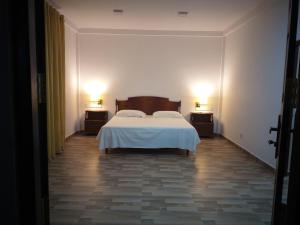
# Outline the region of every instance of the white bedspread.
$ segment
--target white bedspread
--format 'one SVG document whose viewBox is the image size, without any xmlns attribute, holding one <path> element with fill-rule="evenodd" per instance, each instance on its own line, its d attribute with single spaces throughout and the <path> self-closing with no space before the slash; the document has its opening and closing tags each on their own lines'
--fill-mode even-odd
<svg viewBox="0 0 300 225">
<path fill-rule="evenodd" d="M 149 116 L 145 118 L 123 117 L 118 117 L 114 116 L 109 122 L 102 127 L 97 136 L 97 138 L 100 142 L 99 148 L 103 150 L 107 148 L 176 148 L 194 151 L 196 150 L 196 146 L 201 142 L 195 128 L 188 123 L 184 118 L 156 118 Z"/>
</svg>

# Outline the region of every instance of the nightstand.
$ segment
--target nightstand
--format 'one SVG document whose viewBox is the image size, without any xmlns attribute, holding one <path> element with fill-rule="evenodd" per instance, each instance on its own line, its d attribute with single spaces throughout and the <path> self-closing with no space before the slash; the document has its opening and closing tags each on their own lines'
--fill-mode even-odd
<svg viewBox="0 0 300 225">
<path fill-rule="evenodd" d="M 207 112 L 192 112 L 190 117 L 190 121 L 197 131 L 199 136 L 202 137 L 213 137 L 213 117 L 213 113 Z"/>
<path fill-rule="evenodd" d="M 108 119 L 108 111 L 98 110 L 99 111 L 93 110 L 86 110 L 85 113 L 85 133 L 90 134 L 97 134 L 102 126 L 107 123 Z"/>
</svg>

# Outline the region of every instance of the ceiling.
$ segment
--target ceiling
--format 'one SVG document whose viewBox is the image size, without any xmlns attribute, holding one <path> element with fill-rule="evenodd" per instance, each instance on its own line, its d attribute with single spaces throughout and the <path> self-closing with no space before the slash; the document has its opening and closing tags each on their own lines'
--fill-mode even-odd
<svg viewBox="0 0 300 225">
<path fill-rule="evenodd" d="M 176 31 L 223 31 L 256 8 L 270 0 L 51 0 L 54 6 L 73 24 L 79 29 L 115 29 L 138 30 L 153 30 Z M 188 16 L 177 16 L 178 11 L 188 11 Z M 121 9 L 124 11 L 122 15 L 112 13 L 114 9 Z"/>
</svg>

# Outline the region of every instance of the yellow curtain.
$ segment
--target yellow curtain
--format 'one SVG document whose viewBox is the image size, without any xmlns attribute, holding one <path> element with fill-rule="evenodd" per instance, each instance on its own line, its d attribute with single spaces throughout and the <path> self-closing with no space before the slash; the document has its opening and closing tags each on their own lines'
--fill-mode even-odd
<svg viewBox="0 0 300 225">
<path fill-rule="evenodd" d="M 65 51 L 64 28 L 64 17 L 46 2 L 45 3 L 45 22 L 46 56 L 46 72 L 47 94 L 47 121 L 48 129 L 47 127 L 48 135 L 48 155 L 49 159 L 55 157 L 56 153 L 63 151 L 65 138 Z"/>
</svg>

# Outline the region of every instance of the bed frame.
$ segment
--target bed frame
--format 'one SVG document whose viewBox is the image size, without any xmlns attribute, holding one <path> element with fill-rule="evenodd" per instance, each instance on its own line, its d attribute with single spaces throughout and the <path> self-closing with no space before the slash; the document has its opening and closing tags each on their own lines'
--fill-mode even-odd
<svg viewBox="0 0 300 225">
<path fill-rule="evenodd" d="M 175 102 L 177 101 L 171 101 L 167 98 L 162 97 L 144 96 L 139 96 L 135 97 L 129 97 L 128 100 L 116 100 L 116 112 L 120 111 L 121 110 L 130 110 L 128 109 L 134 110 L 138 110 L 142 111 L 148 115 L 152 115 L 154 112 L 159 111 L 176 111 L 180 112 L 181 102 L 181 101 Z"/>
<path fill-rule="evenodd" d="M 181 105 L 181 101 L 171 101 L 167 98 L 162 97 L 146 96 L 138 96 L 134 97 L 130 97 L 126 100 L 120 100 L 116 99 L 116 112 L 120 111 L 121 110 L 138 110 L 142 111 L 148 115 L 152 115 L 154 112 L 159 111 L 175 111 L 180 112 Z M 186 154 L 188 157 L 189 153 L 189 150 L 186 150 Z M 109 149 L 105 149 L 105 153 L 107 154 Z"/>
</svg>

